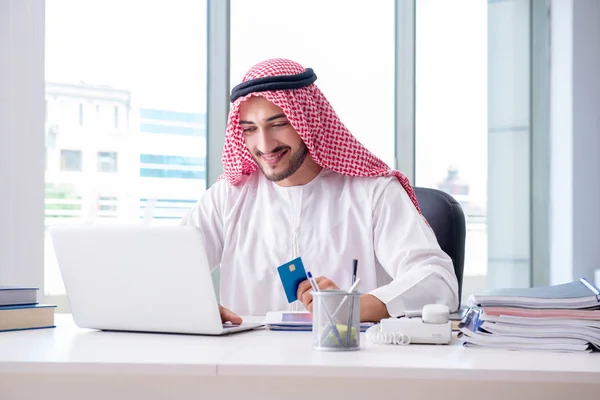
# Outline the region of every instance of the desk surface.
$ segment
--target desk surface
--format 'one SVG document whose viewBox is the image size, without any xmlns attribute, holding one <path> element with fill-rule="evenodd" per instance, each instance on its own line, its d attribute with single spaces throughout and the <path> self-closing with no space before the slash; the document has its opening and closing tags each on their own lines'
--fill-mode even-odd
<svg viewBox="0 0 600 400">
<path fill-rule="evenodd" d="M 407 346 L 373 345 L 361 336 L 361 350 L 356 352 L 326 352 L 312 351 L 311 332 L 278 332 L 263 330 L 240 333 L 219 337 L 182 335 L 106 332 L 77 328 L 70 315 L 56 314 L 57 329 L 50 329 L 0 333 L 0 374 L 37 374 L 41 373 L 66 374 L 100 374 L 104 373 L 218 376 L 276 376 L 390 378 L 449 380 L 535 382 L 599 383 L 600 379 L 600 354 L 575 354 L 541 353 L 465 348 L 456 340 L 450 345 L 413 345 Z"/>
</svg>

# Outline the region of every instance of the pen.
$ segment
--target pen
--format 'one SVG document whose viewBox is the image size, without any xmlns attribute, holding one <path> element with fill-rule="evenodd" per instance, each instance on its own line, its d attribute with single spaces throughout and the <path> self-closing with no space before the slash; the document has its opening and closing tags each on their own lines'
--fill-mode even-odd
<svg viewBox="0 0 600 400">
<path fill-rule="evenodd" d="M 350 305 L 350 310 L 348 313 L 347 327 L 346 342 L 350 346 L 351 333 L 351 329 L 353 322 L 353 316 L 355 303 L 352 297 Z M 358 260 L 354 258 L 353 263 L 353 271 L 352 275 L 351 280 L 352 285 L 354 285 L 356 281 L 357 276 L 357 272 Z M 352 288 L 351 286 L 350 293 L 352 293 Z"/>
<path fill-rule="evenodd" d="M 355 293 L 360 285 L 361 281 L 360 279 L 357 279 L 347 292 L 350 293 Z M 345 297 L 340 303 L 334 312 L 334 316 L 335 315 L 338 313 L 345 303 L 347 301 L 348 297 Z"/>
<path fill-rule="evenodd" d="M 319 290 L 318 286 L 315 281 L 313 277 L 311 272 L 309 270 L 307 273 L 307 277 L 310 283 L 313 290 L 313 291 L 318 292 Z"/>
<path fill-rule="evenodd" d="M 314 291 L 318 293 L 319 289 L 310 272 L 307 272 L 307 277 Z M 357 279 L 353 284 L 347 292 L 352 293 L 356 292 L 361 283 L 360 279 Z M 341 308 L 345 303 L 347 299 L 347 297 L 342 300 L 342 301 L 338 306 L 334 312 L 334 315 L 338 313 Z"/>
<path fill-rule="evenodd" d="M 357 278 L 353 285 L 352 285 L 348 291 L 349 293 L 353 293 L 357 291 L 358 287 L 360 286 L 361 280 L 358 278 Z"/>
<path fill-rule="evenodd" d="M 351 334 L 351 331 L 353 323 L 353 317 L 355 304 L 354 297 L 352 297 L 350 301 L 350 309 L 348 313 L 347 329 L 347 333 L 346 340 L 348 344 L 349 346 L 350 344 Z M 358 287 L 360 284 L 360 279 L 356 280 L 355 279 L 351 288 L 350 287 L 349 293 L 353 293 L 357 291 Z M 355 265 L 356 267 L 356 262 Z"/>
<path fill-rule="evenodd" d="M 329 312 L 328 308 L 327 308 L 325 303 L 323 302 L 321 305 L 322 309 L 324 310 L 331 325 L 334 334 L 339 342 L 340 345 L 342 345 L 342 341 L 341 336 L 338 331 L 333 319 L 332 315 Z M 318 292 L 320 291 L 310 271 L 308 271 L 306 275 L 311 285 L 314 292 Z"/>
</svg>

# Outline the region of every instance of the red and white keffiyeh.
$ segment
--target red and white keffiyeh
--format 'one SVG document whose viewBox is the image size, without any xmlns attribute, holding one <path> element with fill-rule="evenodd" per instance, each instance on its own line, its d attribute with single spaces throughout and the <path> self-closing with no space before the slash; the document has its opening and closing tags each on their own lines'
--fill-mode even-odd
<svg viewBox="0 0 600 400">
<path fill-rule="evenodd" d="M 393 170 L 361 144 L 341 122 L 331 105 L 317 86 L 313 83 L 306 87 L 289 90 L 264 91 L 248 94 L 235 100 L 230 109 L 222 159 L 224 171 L 223 177 L 232 185 L 238 184 L 243 175 L 252 173 L 257 170 L 258 166 L 245 145 L 243 132 L 239 122 L 239 105 L 251 96 L 262 96 L 282 109 L 289 121 L 308 148 L 311 158 L 321 167 L 344 175 L 366 177 L 396 176 L 406 191 L 416 208 L 420 212 L 418 201 L 407 177 L 399 171 Z M 257 64 L 249 70 L 243 78 L 243 82 L 263 77 L 301 74 L 306 69 L 296 62 L 285 59 L 270 59 Z"/>
</svg>

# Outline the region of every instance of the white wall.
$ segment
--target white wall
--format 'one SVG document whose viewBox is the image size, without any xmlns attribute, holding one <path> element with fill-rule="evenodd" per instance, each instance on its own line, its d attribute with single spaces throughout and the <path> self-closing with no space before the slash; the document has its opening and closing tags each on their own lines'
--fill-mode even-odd
<svg viewBox="0 0 600 400">
<path fill-rule="evenodd" d="M 555 284 L 585 277 L 594 280 L 594 270 L 600 267 L 600 248 L 598 231 L 600 224 L 600 122 L 600 2 L 596 0 L 552 0 L 551 33 L 551 118 L 550 141 L 551 155 L 550 248 L 551 253 L 550 283 Z"/>
<path fill-rule="evenodd" d="M 44 166 L 44 2 L 35 0 L 2 0 L 0 4 L 0 78 L 0 284 L 19 284 L 36 286 L 43 290 Z"/>
</svg>

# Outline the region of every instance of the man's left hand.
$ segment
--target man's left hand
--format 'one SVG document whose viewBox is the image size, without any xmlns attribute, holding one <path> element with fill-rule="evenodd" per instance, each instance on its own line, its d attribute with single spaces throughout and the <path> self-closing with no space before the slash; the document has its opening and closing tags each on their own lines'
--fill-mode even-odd
<svg viewBox="0 0 600 400">
<path fill-rule="evenodd" d="M 302 302 L 306 309 L 310 312 L 312 312 L 312 303 L 313 299 L 312 294 L 312 287 L 309 280 L 304 280 L 299 284 L 297 294 L 298 299 Z M 334 282 L 329 279 L 325 277 L 321 276 L 314 279 L 320 291 L 321 290 L 339 290 L 338 286 Z"/>
</svg>

